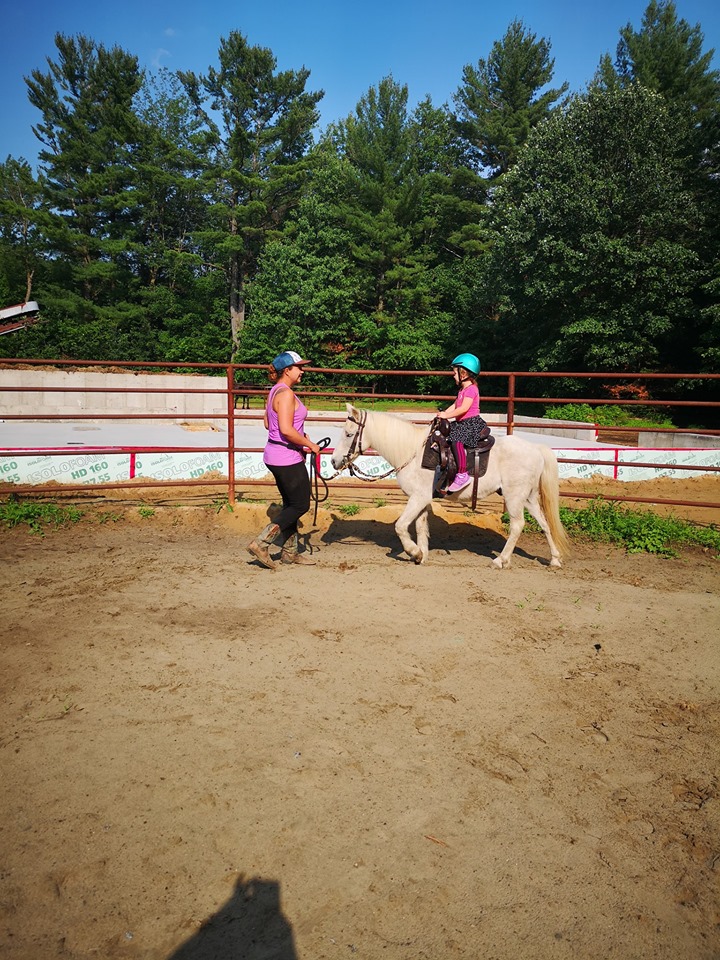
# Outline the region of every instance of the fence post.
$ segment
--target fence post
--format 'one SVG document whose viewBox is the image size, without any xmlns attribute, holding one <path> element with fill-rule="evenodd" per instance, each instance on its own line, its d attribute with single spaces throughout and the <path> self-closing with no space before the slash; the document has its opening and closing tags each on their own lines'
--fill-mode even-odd
<svg viewBox="0 0 720 960">
<path fill-rule="evenodd" d="M 234 457 L 235 451 L 235 406 L 234 385 L 235 368 L 233 364 L 229 364 L 227 368 L 227 400 L 228 422 L 228 502 L 231 507 L 235 502 L 235 461 Z"/>
<path fill-rule="evenodd" d="M 515 382 L 515 373 L 509 373 L 508 386 L 507 423 L 507 435 L 513 434 L 514 426 L 514 413 L 516 389 Z"/>
</svg>

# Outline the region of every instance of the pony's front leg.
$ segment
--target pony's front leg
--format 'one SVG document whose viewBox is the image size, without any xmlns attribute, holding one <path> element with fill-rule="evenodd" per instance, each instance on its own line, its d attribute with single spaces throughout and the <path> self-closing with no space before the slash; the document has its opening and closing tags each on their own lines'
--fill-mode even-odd
<svg viewBox="0 0 720 960">
<path fill-rule="evenodd" d="M 418 548 L 422 557 L 421 563 L 428 557 L 429 551 L 429 508 L 426 507 L 418 516 L 415 522 L 416 539 Z"/>
<path fill-rule="evenodd" d="M 404 550 L 416 564 L 423 563 L 427 556 L 428 546 L 427 498 L 422 496 L 412 495 L 409 500 L 403 512 L 395 524 L 395 529 Z M 418 538 L 418 544 L 413 540 L 408 529 L 415 521 Z"/>
</svg>

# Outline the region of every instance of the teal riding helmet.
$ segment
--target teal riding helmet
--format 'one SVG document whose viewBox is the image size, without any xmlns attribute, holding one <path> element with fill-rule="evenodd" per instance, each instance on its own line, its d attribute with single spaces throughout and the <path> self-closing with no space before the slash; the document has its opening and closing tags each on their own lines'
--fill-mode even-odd
<svg viewBox="0 0 720 960">
<path fill-rule="evenodd" d="M 480 361 L 476 356 L 470 353 L 461 353 L 452 361 L 451 366 L 454 367 L 458 366 L 463 367 L 475 375 L 478 375 L 480 371 Z"/>
</svg>

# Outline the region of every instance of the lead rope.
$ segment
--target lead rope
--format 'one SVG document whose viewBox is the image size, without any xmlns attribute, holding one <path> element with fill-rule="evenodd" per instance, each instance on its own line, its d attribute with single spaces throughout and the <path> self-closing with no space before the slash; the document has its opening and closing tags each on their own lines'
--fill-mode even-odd
<svg viewBox="0 0 720 960">
<path fill-rule="evenodd" d="M 314 509 L 313 525 L 317 525 L 317 519 L 318 507 L 321 502 L 325 502 L 329 496 L 328 481 L 322 476 L 321 469 L 321 453 L 331 444 L 331 439 L 327 437 L 319 441 L 320 453 L 311 456 L 310 461 L 310 470 L 311 496 L 315 504 Z M 320 495 L 320 487 L 321 483 L 324 491 L 322 497 Z"/>
</svg>

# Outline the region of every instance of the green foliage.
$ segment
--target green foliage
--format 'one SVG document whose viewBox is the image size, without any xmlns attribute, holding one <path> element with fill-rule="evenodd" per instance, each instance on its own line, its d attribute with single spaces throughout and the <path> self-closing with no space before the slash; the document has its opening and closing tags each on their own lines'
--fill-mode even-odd
<svg viewBox="0 0 720 960">
<path fill-rule="evenodd" d="M 45 183 L 42 177 L 36 179 L 28 163 L 8 157 L 6 163 L 0 163 L 0 306 L 9 302 L 22 302 L 33 299 L 33 283 L 43 264 L 43 226 L 47 224 L 48 216 L 44 200 Z"/>
<path fill-rule="evenodd" d="M 223 510 L 232 513 L 234 512 L 234 507 L 228 500 L 227 496 L 222 496 L 214 499 L 211 505 L 217 515 Z"/>
<path fill-rule="evenodd" d="M 319 119 L 317 104 L 324 94 L 305 91 L 309 69 L 276 71 L 277 61 L 270 48 L 251 46 L 239 31 L 233 31 L 220 42 L 217 67 L 210 66 L 205 77 L 182 71 L 178 74 L 190 102 L 203 120 L 208 143 L 213 147 L 203 173 L 204 187 L 210 200 L 206 223 L 195 231 L 195 239 L 208 261 L 220 265 L 225 275 L 234 355 L 239 348 L 246 317 L 246 286 L 253 278 L 266 243 L 279 235 L 289 211 L 297 204 L 307 170 L 306 155 L 312 143 L 312 129 Z"/>
<path fill-rule="evenodd" d="M 713 526 L 702 527 L 673 516 L 665 517 L 643 510 L 632 510 L 602 499 L 590 501 L 586 508 L 577 510 L 561 507 L 560 514 L 563 524 L 570 535 L 586 538 L 595 541 L 613 543 L 624 547 L 628 553 L 644 552 L 669 556 L 676 556 L 677 549 L 687 546 L 701 546 L 720 556 L 720 531 Z M 529 528 L 541 532 L 536 523 L 526 514 Z"/>
<path fill-rule="evenodd" d="M 714 50 L 703 51 L 704 39 L 700 24 L 692 25 L 678 16 L 676 4 L 670 0 L 649 0 L 638 31 L 629 23 L 621 29 L 617 50 L 615 84 L 626 87 L 639 84 L 662 97 L 676 126 L 677 151 L 685 167 L 686 184 L 694 198 L 698 213 L 693 226 L 693 243 L 703 274 L 694 298 L 700 310 L 693 327 L 687 325 L 678 330 L 672 346 L 671 358 L 676 369 L 693 369 L 698 357 L 702 372 L 717 372 L 720 368 L 716 346 L 718 342 L 718 311 L 717 282 L 720 240 L 720 184 L 718 180 L 720 169 L 720 71 L 712 68 Z M 609 74 L 607 63 L 604 67 L 606 79 Z"/>
<path fill-rule="evenodd" d="M 548 406 L 544 412 L 544 416 L 551 419 L 590 423 L 602 426 L 634 426 L 672 428 L 674 425 L 670 419 L 654 412 L 649 407 L 646 413 L 640 408 L 636 407 L 629 409 L 616 405 L 610 405 L 592 406 L 586 403 Z"/>
<path fill-rule="evenodd" d="M 594 91 L 574 99 L 564 114 L 555 114 L 533 132 L 523 153 L 497 190 L 493 220 L 494 240 L 489 271 L 498 296 L 507 346 L 505 362 L 516 369 L 645 370 L 672 364 L 675 342 L 692 331 L 696 312 L 691 296 L 698 279 L 698 258 L 692 244 L 692 225 L 698 213 L 684 183 L 682 166 L 677 154 L 676 129 L 661 98 L 637 85 L 624 90 Z"/>
<path fill-rule="evenodd" d="M 704 37 L 699 25 L 691 26 L 685 19 L 678 19 L 676 4 L 670 0 L 650 0 L 643 16 L 640 30 L 634 30 L 630 23 L 621 29 L 617 51 L 616 68 L 622 84 L 638 83 L 662 95 L 685 125 L 684 145 L 702 149 L 713 145 L 713 139 L 716 135 L 717 113 L 720 102 L 720 72 L 712 69 L 713 50 L 703 51 Z"/>
<path fill-rule="evenodd" d="M 512 21 L 502 40 L 494 43 L 488 59 L 480 59 L 475 67 L 467 64 L 463 70 L 463 84 L 454 96 L 458 132 L 466 144 L 469 158 L 493 177 L 501 176 L 514 165 L 531 130 L 550 113 L 555 103 L 568 89 L 567 82 L 558 88 L 545 89 L 552 79 L 555 61 L 550 56 L 550 43 L 527 30 L 521 20 Z"/>
<path fill-rule="evenodd" d="M 138 509 L 139 516 L 144 519 L 148 519 L 152 518 L 155 514 L 155 509 L 150 507 L 142 506 Z"/>
<path fill-rule="evenodd" d="M 34 129 L 44 146 L 39 155 L 46 178 L 45 190 L 47 205 L 52 214 L 47 230 L 57 256 L 72 265 L 71 290 L 95 307 L 117 304 L 119 286 L 122 290 L 129 282 L 131 238 L 136 209 L 133 191 L 133 152 L 140 136 L 140 127 L 133 109 L 133 99 L 142 84 L 137 58 L 116 47 L 109 49 L 84 36 L 71 37 L 56 34 L 57 60 L 48 62 L 48 73 L 35 69 L 27 83 L 30 102 L 41 112 L 41 120 Z"/>
<path fill-rule="evenodd" d="M 0 503 L 0 522 L 10 529 L 23 524 L 28 526 L 31 532 L 44 536 L 43 525 L 57 528 L 76 522 L 83 516 L 83 512 L 72 506 L 60 506 L 52 502 L 42 503 L 31 501 L 21 501 L 12 495 L 7 501 Z"/>
<path fill-rule="evenodd" d="M 338 507 L 338 512 L 347 517 L 355 516 L 360 512 L 361 508 L 359 505 L 352 503 L 354 504 L 345 504 Z"/>
<path fill-rule="evenodd" d="M 551 46 L 515 19 L 486 57 L 464 67 L 452 110 L 426 98 L 410 111 L 408 87 L 387 75 L 361 97 L 353 113 L 312 142 L 322 92 L 308 92 L 309 70 L 279 70 L 271 49 L 251 45 L 237 30 L 220 40 L 217 62 L 204 74 L 141 71 L 135 55 L 82 36 L 55 36 L 55 54 L 26 80 L 42 148 L 37 177 L 22 159 L 0 164 L 0 306 L 32 297 L 41 303 L 41 323 L 0 340 L 0 355 L 186 362 L 265 362 L 281 349 L 296 348 L 327 368 L 444 369 L 450 356 L 467 349 L 482 356 L 484 369 L 720 370 L 720 79 L 699 30 L 679 18 L 671 0 L 650 0 L 639 28 L 623 27 L 615 64 L 604 56 L 588 95 L 565 103 L 566 84 L 553 88 Z M 367 375 L 367 390 L 395 392 L 398 379 Z M 439 392 L 428 378 L 418 378 L 413 392 Z"/>
</svg>

